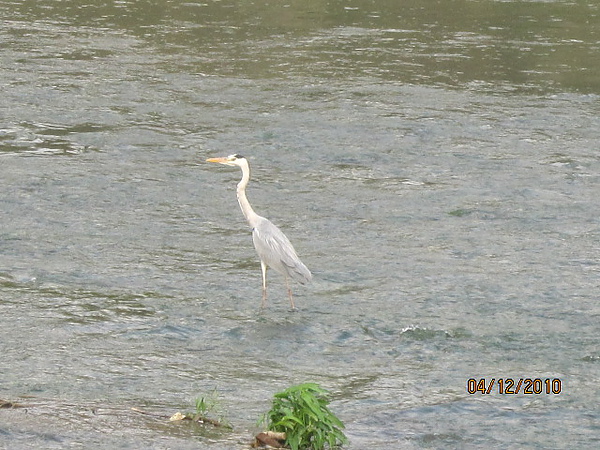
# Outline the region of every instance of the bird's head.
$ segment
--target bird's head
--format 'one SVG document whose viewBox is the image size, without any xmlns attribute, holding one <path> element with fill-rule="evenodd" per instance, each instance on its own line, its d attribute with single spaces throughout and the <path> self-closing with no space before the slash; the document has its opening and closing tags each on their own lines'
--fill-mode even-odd
<svg viewBox="0 0 600 450">
<path fill-rule="evenodd" d="M 236 154 L 225 157 L 210 158 L 206 160 L 207 162 L 218 163 L 230 166 L 237 166 L 241 167 L 245 162 L 247 165 L 247 159 L 242 156 L 238 154 Z"/>
</svg>

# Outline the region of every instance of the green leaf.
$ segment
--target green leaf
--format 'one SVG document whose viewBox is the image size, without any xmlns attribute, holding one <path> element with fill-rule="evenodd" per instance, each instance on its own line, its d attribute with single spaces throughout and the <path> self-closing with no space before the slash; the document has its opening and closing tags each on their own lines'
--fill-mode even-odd
<svg viewBox="0 0 600 450">
<path fill-rule="evenodd" d="M 315 383 L 303 383 L 289 388 L 274 395 L 271 410 L 264 415 L 268 428 L 274 431 L 284 431 L 286 435 L 286 443 L 294 450 L 306 449 L 321 450 L 327 447 L 333 448 L 348 441 L 342 430 L 345 426 L 328 408 L 328 392 Z"/>
</svg>

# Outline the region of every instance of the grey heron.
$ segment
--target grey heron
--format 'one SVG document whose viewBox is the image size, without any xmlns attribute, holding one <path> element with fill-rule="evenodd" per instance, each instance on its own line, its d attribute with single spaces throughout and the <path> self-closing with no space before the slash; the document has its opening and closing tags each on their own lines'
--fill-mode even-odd
<svg viewBox="0 0 600 450">
<path fill-rule="evenodd" d="M 211 158 L 207 159 L 208 162 L 240 167 L 242 171 L 242 179 L 237 185 L 237 199 L 243 214 L 252 230 L 253 243 L 260 259 L 262 275 L 262 308 L 266 307 L 267 293 L 267 268 L 270 267 L 284 276 L 292 309 L 295 309 L 292 293 L 289 282 L 290 277 L 302 284 L 310 282 L 312 275 L 308 268 L 302 263 L 290 241 L 280 229 L 269 220 L 255 213 L 248 200 L 245 191 L 250 179 L 250 167 L 247 159 L 237 154 L 225 157 Z"/>
</svg>

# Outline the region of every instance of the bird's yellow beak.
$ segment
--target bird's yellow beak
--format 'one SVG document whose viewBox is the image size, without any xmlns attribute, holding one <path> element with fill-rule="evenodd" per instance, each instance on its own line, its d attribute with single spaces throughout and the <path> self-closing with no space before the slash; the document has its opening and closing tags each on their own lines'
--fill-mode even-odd
<svg viewBox="0 0 600 450">
<path fill-rule="evenodd" d="M 227 162 L 227 158 L 225 157 L 218 157 L 216 158 L 210 158 L 206 160 L 206 162 L 217 163 L 225 163 Z"/>
</svg>

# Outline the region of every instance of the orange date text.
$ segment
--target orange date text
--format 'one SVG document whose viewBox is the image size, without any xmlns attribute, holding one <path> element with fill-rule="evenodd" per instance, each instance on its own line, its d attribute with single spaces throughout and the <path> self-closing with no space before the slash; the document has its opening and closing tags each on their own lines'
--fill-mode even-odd
<svg viewBox="0 0 600 450">
<path fill-rule="evenodd" d="M 503 394 L 512 394 L 539 395 L 543 394 L 550 395 L 559 395 L 562 391 L 562 381 L 558 378 L 469 378 L 466 385 L 467 393 L 472 394 L 490 394 L 494 393 Z"/>
</svg>

